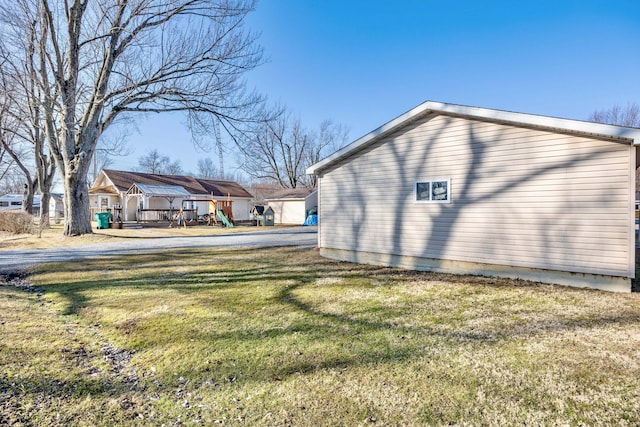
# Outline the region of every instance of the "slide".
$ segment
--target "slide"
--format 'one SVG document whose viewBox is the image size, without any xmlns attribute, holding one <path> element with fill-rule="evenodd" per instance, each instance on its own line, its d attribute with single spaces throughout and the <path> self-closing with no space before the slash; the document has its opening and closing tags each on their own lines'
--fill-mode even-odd
<svg viewBox="0 0 640 427">
<path fill-rule="evenodd" d="M 227 227 L 233 227 L 233 224 L 232 224 L 222 210 L 217 210 L 217 216 L 220 221 Z"/>
</svg>

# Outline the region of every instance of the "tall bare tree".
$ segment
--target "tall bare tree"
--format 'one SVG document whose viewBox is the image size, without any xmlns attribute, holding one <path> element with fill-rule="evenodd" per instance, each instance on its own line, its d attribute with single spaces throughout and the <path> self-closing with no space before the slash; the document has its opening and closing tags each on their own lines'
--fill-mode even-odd
<svg viewBox="0 0 640 427">
<path fill-rule="evenodd" d="M 142 156 L 138 158 L 138 171 L 141 172 L 155 174 L 160 174 L 164 173 L 165 166 L 170 162 L 169 157 L 160 153 L 157 149 L 151 149 L 147 154 Z"/>
<path fill-rule="evenodd" d="M 303 167 L 304 155 L 306 146 L 310 141 L 307 133 L 303 130 L 299 120 L 292 120 L 288 114 L 284 114 L 274 119 L 266 120 L 257 126 L 254 133 L 250 135 L 250 139 L 242 145 L 243 158 L 242 169 L 253 178 L 259 180 L 266 179 L 274 181 L 282 188 L 296 188 L 304 173 Z"/>
<path fill-rule="evenodd" d="M 330 120 L 325 120 L 320 125 L 319 132 L 314 140 L 314 143 L 309 145 L 306 152 L 305 161 L 305 169 L 310 166 L 318 162 L 323 158 L 345 146 L 348 141 L 349 130 L 344 125 L 336 123 Z M 303 179 L 306 187 L 313 188 L 317 187 L 317 176 L 313 175 L 305 175 Z"/>
<path fill-rule="evenodd" d="M 2 147 L 2 156 L 21 173 L 24 182 L 19 191 L 23 194 L 22 210 L 32 214 L 35 190 L 37 185 L 37 175 L 33 173 L 33 151 L 27 148 L 26 143 L 33 134 L 27 125 L 28 119 L 24 120 L 18 107 L 25 99 L 23 95 L 17 102 L 16 94 L 23 94 L 10 73 L 6 72 L 6 62 L 2 61 L 0 69 L 0 147 Z"/>
<path fill-rule="evenodd" d="M 618 104 L 608 109 L 594 111 L 589 117 L 588 120 L 593 121 L 598 123 L 620 125 L 618 126 L 635 127 L 640 127 L 640 105 L 634 102 L 635 103 L 629 103 L 624 107 Z"/>
<path fill-rule="evenodd" d="M 21 193 L 23 186 L 23 180 L 20 172 L 16 169 L 15 165 L 10 161 L 7 162 L 4 156 L 2 156 L 3 150 L 0 148 L 0 195 L 11 193 Z"/>
<path fill-rule="evenodd" d="M 180 160 L 177 159 L 173 161 L 168 163 L 165 168 L 163 172 L 164 173 L 170 175 L 181 175 L 184 173 L 184 169 L 182 167 Z"/>
<path fill-rule="evenodd" d="M 91 233 L 87 176 L 98 141 L 103 132 L 118 119 L 131 113 L 182 111 L 192 115 L 213 115 L 229 133 L 236 131 L 253 118 L 252 109 L 261 102 L 260 97 L 246 91 L 242 75 L 261 63 L 261 49 L 255 43 L 256 37 L 243 29 L 245 16 L 254 8 L 254 1 L 243 0 L 0 0 L 0 35 L 10 46 L 13 61 L 18 62 L 24 58 L 24 44 L 19 40 L 24 29 L 33 27 L 38 37 L 35 52 L 39 87 L 44 95 L 42 103 L 47 140 L 61 172 L 65 192 L 64 199 L 65 215 L 64 234 L 69 235 Z"/>
<path fill-rule="evenodd" d="M 4 148 L 5 147 L 0 143 L 0 194 L 4 194 L 6 186 L 5 185 L 12 177 L 13 172 L 15 165 L 14 161 L 10 157 L 8 153 Z"/>
<path fill-rule="evenodd" d="M 588 120 L 600 123 L 617 125 L 631 127 L 640 128 L 640 105 L 634 102 L 632 103 L 628 103 L 625 108 L 617 104 L 609 109 L 599 110 L 595 111 L 589 116 Z M 636 167 L 636 201 L 640 196 L 640 174 L 640 167 Z"/>
<path fill-rule="evenodd" d="M 55 159 L 50 155 L 46 140 L 46 132 L 44 126 L 43 93 L 38 82 L 38 68 L 36 50 L 38 38 L 37 29 L 32 23 L 26 30 L 23 36 L 25 61 L 11 61 L 7 54 L 7 66 L 2 70 L 3 86 L 6 87 L 5 79 L 10 81 L 11 89 L 6 92 L 9 96 L 12 114 L 14 118 L 20 125 L 15 128 L 15 135 L 24 143 L 31 145 L 35 176 L 32 181 L 25 172 L 27 181 L 25 194 L 30 206 L 36 186 L 40 193 L 40 226 L 44 228 L 49 227 L 49 209 L 50 193 L 56 173 L 56 166 Z M 17 163 L 24 163 L 25 158 L 21 158 Z M 26 165 L 20 169 L 27 169 Z"/>
<path fill-rule="evenodd" d="M 92 171 L 89 177 L 89 181 L 92 182 L 97 178 L 99 171 L 113 165 L 115 161 L 114 157 L 124 157 L 130 155 L 133 151 L 131 146 L 126 142 L 129 135 L 129 129 L 125 125 L 124 129 L 120 126 L 117 131 L 112 133 L 108 131 L 102 135 L 98 143 L 92 160 L 93 164 Z"/>
<path fill-rule="evenodd" d="M 315 187 L 316 181 L 306 176 L 306 168 L 330 152 L 344 145 L 348 133 L 343 126 L 334 124 L 330 121 L 326 121 L 321 124 L 319 134 L 304 128 L 298 119 L 293 120 L 289 114 L 282 114 L 278 118 L 266 120 L 258 126 L 254 133 L 250 135 L 251 139 L 243 144 L 242 148 L 243 160 L 241 169 L 254 179 L 276 182 L 281 188 Z"/>
<path fill-rule="evenodd" d="M 209 157 L 204 158 L 200 158 L 197 163 L 198 170 L 197 177 L 205 179 L 215 179 L 220 177 L 219 173 L 214 161 Z"/>
<path fill-rule="evenodd" d="M 145 155 L 138 158 L 138 171 L 141 172 L 155 174 L 162 174 L 179 175 L 183 173 L 183 169 L 179 160 L 172 161 L 168 156 L 162 154 L 156 149 L 152 149 Z"/>
</svg>

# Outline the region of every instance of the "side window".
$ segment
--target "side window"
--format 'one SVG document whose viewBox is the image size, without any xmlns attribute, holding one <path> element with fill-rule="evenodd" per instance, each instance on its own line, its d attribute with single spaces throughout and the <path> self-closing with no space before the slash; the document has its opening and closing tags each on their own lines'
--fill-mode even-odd
<svg viewBox="0 0 640 427">
<path fill-rule="evenodd" d="M 451 203 L 450 178 L 444 179 L 429 179 L 419 180 L 414 183 L 414 199 L 416 203 Z"/>
</svg>

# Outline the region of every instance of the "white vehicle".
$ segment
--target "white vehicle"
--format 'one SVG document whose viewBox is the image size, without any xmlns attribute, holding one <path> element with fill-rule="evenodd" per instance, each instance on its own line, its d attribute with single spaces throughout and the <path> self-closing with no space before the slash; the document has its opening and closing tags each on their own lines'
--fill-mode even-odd
<svg viewBox="0 0 640 427">
<path fill-rule="evenodd" d="M 13 210 L 22 210 L 23 196 L 22 194 L 6 194 L 0 197 L 0 211 Z M 33 211 L 39 211 L 40 205 L 40 198 L 39 194 L 34 196 L 33 207 Z"/>
</svg>

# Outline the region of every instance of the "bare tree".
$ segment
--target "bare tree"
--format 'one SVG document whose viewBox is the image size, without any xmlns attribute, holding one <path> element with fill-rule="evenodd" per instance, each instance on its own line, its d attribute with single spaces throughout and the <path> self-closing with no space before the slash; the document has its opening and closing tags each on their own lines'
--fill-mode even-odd
<svg viewBox="0 0 640 427">
<path fill-rule="evenodd" d="M 609 109 L 595 111 L 589 116 L 588 120 L 599 123 L 616 125 L 630 127 L 640 127 L 640 105 L 634 102 L 635 103 L 628 103 L 626 107 L 623 107 L 617 104 Z"/>
<path fill-rule="evenodd" d="M 296 188 L 304 173 L 303 163 L 306 146 L 309 142 L 308 134 L 303 130 L 299 120 L 292 120 L 288 114 L 270 120 L 266 120 L 259 124 L 250 138 L 242 145 L 243 161 L 241 168 L 250 176 L 255 179 L 262 180 L 266 179 L 276 181 L 281 188 Z"/>
<path fill-rule="evenodd" d="M 24 179 L 16 162 L 15 157 L 21 158 L 21 155 L 15 156 L 15 153 L 12 153 L 13 146 L 12 141 L 12 134 L 8 117 L 8 111 L 5 93 L 2 89 L 0 92 L 0 195 L 11 193 L 21 193 Z"/>
<path fill-rule="evenodd" d="M 157 174 L 163 174 L 178 175 L 183 173 L 183 169 L 179 160 L 175 160 L 172 162 L 168 156 L 161 154 L 157 149 L 153 149 L 138 159 L 138 171 L 146 173 Z"/>
<path fill-rule="evenodd" d="M 205 158 L 200 158 L 197 163 L 198 169 L 197 177 L 205 179 L 214 179 L 219 177 L 218 170 L 214 162 L 209 156 Z"/>
<path fill-rule="evenodd" d="M 173 162 L 169 162 L 162 173 L 172 175 L 181 175 L 185 172 L 184 171 L 179 160 L 175 159 Z"/>
<path fill-rule="evenodd" d="M 119 132 L 112 133 L 108 131 L 101 136 L 95 151 L 93 158 L 93 170 L 89 181 L 95 181 L 99 171 L 113 165 L 115 161 L 113 157 L 122 157 L 130 155 L 133 150 L 127 143 L 128 133 L 127 129 L 120 129 Z"/>
<path fill-rule="evenodd" d="M 8 132 L 0 136 L 0 141 L 4 152 L 11 160 L 10 166 L 14 166 L 6 172 L 14 172 L 6 176 L 22 182 L 18 184 L 14 182 L 11 187 L 15 189 L 17 193 L 23 193 L 23 197 L 22 210 L 32 214 L 34 200 L 35 190 L 37 183 L 34 178 L 32 171 L 29 166 L 29 162 L 32 152 L 22 145 L 16 144 Z"/>
<path fill-rule="evenodd" d="M 28 183 L 28 179 L 32 179 L 31 171 L 27 168 L 26 171 L 28 175 L 25 178 L 25 172 L 23 168 L 26 168 L 27 160 L 31 158 L 30 153 L 25 147 L 14 146 L 10 138 L 10 134 L 2 130 L 0 125 L 0 194 L 13 193 L 23 193 L 25 181 Z M 27 194 L 27 206 L 22 209 L 30 208 L 33 203 L 29 204 L 29 197 Z M 16 158 L 24 162 L 24 164 L 16 162 Z M 30 199 L 33 202 L 33 193 Z"/>
<path fill-rule="evenodd" d="M 306 168 L 317 161 L 331 150 L 339 148 L 346 142 L 347 133 L 343 125 L 336 125 L 329 121 L 323 122 L 318 134 L 306 129 L 301 125 L 300 120 L 291 120 L 290 115 L 284 114 L 275 119 L 266 120 L 257 127 L 250 140 L 245 142 L 242 147 L 243 160 L 241 168 L 252 178 L 258 180 L 269 180 L 275 182 L 282 188 L 295 188 L 300 186 L 315 187 L 316 181 L 306 176 Z"/>
<path fill-rule="evenodd" d="M 18 193 L 22 192 L 24 181 L 21 173 L 14 167 L 9 166 L 0 159 L 0 195 L 11 193 Z M 1 155 L 2 150 L 0 150 Z"/>
<path fill-rule="evenodd" d="M 22 120 L 20 112 L 15 110 L 20 103 L 15 101 L 14 94 L 21 93 L 15 81 L 6 71 L 6 62 L 0 69 L 0 145 L 2 149 L 2 153 L 9 163 L 19 170 L 24 180 L 20 190 L 23 195 L 22 209 L 27 212 L 32 213 L 35 190 L 37 185 L 36 176 L 33 172 L 33 152 L 27 149 L 26 142 L 29 141 L 30 128 L 25 126 L 26 120 Z M 20 101 L 24 101 L 23 97 Z"/>
<path fill-rule="evenodd" d="M 61 172 L 64 187 L 65 235 L 91 233 L 87 176 L 98 141 L 103 132 L 117 120 L 130 113 L 182 111 L 192 115 L 213 115 L 228 132 L 236 132 L 253 119 L 252 109 L 261 103 L 260 97 L 246 92 L 242 75 L 261 63 L 261 50 L 255 43 L 255 36 L 244 31 L 243 21 L 255 4 L 249 0 L 0 0 L 0 38 L 10 45 L 11 60 L 17 63 L 25 57 L 25 47 L 21 39 L 25 29 L 34 28 L 37 36 L 35 47 L 38 83 L 43 95 L 42 103 L 47 140 Z"/>
<path fill-rule="evenodd" d="M 342 148 L 347 144 L 349 131 L 344 125 L 335 123 L 330 120 L 326 120 L 321 123 L 319 132 L 313 144 L 308 145 L 305 160 L 305 169 L 321 160 L 328 155 Z M 306 187 L 313 188 L 317 187 L 317 176 L 313 175 L 305 175 L 303 181 Z"/>
<path fill-rule="evenodd" d="M 23 205 L 24 210 L 31 212 L 33 205 L 33 198 L 36 188 L 40 193 L 40 226 L 44 228 L 49 227 L 49 209 L 50 193 L 56 173 L 56 164 L 47 147 L 44 124 L 43 94 L 38 81 L 36 47 L 38 36 L 36 27 L 31 23 L 25 30 L 21 39 L 24 56 L 24 61 L 17 61 L 8 54 L 8 48 L 3 42 L 0 46 L 0 56 L 4 65 L 0 70 L 0 79 L 4 96 L 9 107 L 7 111 L 13 126 L 4 128 L 4 132 L 11 134 L 17 146 L 22 148 L 25 144 L 31 146 L 32 156 L 25 156 L 15 152 L 15 145 L 9 152 L 15 160 L 18 167 L 22 170 L 26 180 Z M 34 170 L 33 176 L 30 172 Z"/>
<path fill-rule="evenodd" d="M 138 159 L 138 171 L 141 172 L 155 174 L 161 174 L 170 160 L 168 156 L 162 155 L 157 149 L 153 149 L 146 154 Z"/>
<path fill-rule="evenodd" d="M 5 182 L 8 182 L 12 175 L 15 165 L 14 161 L 9 157 L 8 152 L 4 149 L 4 145 L 0 144 L 0 194 L 4 194 Z"/>
</svg>

